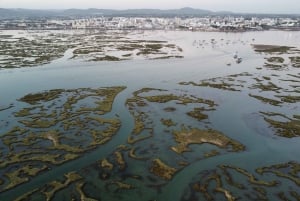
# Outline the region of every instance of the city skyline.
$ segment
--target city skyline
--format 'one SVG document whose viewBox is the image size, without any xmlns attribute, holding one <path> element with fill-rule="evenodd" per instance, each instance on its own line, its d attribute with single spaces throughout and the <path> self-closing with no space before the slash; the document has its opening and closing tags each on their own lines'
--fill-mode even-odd
<svg viewBox="0 0 300 201">
<path fill-rule="evenodd" d="M 226 2 L 223 0 L 206 0 L 202 1 L 190 0 L 167 0 L 161 1 L 157 0 L 147 1 L 148 2 L 137 0 L 127 0 L 124 4 L 124 1 L 120 0 L 113 0 L 102 2 L 90 0 L 85 0 L 84 2 L 76 0 L 46 0 L 42 1 L 34 0 L 0 0 L 0 8 L 15 8 L 38 9 L 65 9 L 76 8 L 85 9 L 89 8 L 110 9 L 176 9 L 184 7 L 189 7 L 214 11 L 228 11 L 246 13 L 265 13 L 300 14 L 300 4 L 298 0 L 279 0 L 275 1 L 271 0 L 243 0 L 243 2 L 236 0 L 227 0 Z"/>
</svg>

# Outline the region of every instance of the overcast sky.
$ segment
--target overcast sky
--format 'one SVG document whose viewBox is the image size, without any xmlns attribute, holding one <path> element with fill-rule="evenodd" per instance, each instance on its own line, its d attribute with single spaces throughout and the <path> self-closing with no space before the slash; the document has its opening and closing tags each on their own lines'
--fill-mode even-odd
<svg viewBox="0 0 300 201">
<path fill-rule="evenodd" d="M 78 8 L 103 8 L 118 9 L 141 8 L 148 8 L 169 9 L 176 8 L 189 7 L 212 10 L 213 11 L 223 11 L 246 12 L 271 13 L 275 13 L 300 14 L 300 0 L 146 0 L 148 1 L 142 0 L 0 0 L 0 8 L 22 8 L 45 9 L 55 9 Z"/>
</svg>

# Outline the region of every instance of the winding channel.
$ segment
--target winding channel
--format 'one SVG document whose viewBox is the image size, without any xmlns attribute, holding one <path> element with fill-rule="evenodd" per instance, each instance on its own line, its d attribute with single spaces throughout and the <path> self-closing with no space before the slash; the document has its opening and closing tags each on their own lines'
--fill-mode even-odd
<svg viewBox="0 0 300 201">
<path fill-rule="evenodd" d="M 10 201 L 16 198 L 53 180 L 53 178 L 63 178 L 64 174 L 72 171 L 76 171 L 81 169 L 110 154 L 114 147 L 117 147 L 118 145 L 126 143 L 128 135 L 134 126 L 134 122 L 133 118 L 129 112 L 125 105 L 126 100 L 131 93 L 130 89 L 126 89 L 117 95 L 114 101 L 111 112 L 102 117 L 114 116 L 118 114 L 121 121 L 122 121 L 121 126 L 118 132 L 113 136 L 112 140 L 108 142 L 93 150 L 86 153 L 81 157 L 75 160 L 66 163 L 60 166 L 56 167 L 49 171 L 41 174 L 33 178 L 28 182 L 0 194 L 0 201 Z"/>
</svg>

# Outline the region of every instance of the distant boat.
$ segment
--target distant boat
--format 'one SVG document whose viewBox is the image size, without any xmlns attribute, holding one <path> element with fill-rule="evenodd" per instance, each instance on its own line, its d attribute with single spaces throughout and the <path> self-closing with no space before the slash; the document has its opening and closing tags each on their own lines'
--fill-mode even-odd
<svg viewBox="0 0 300 201">
<path fill-rule="evenodd" d="M 236 51 L 233 57 L 235 59 L 239 58 L 238 57 L 238 53 Z"/>
</svg>

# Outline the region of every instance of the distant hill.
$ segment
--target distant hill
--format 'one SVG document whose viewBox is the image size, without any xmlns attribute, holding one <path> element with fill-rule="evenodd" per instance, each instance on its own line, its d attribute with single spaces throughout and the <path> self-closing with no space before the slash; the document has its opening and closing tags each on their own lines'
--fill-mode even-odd
<svg viewBox="0 0 300 201">
<path fill-rule="evenodd" d="M 234 13 L 226 11 L 215 12 L 207 10 L 190 8 L 191 7 L 184 7 L 186 8 L 176 9 L 163 10 L 157 9 L 130 9 L 124 10 L 102 9 L 91 8 L 89 9 L 77 9 L 55 10 L 45 10 L 23 9 L 8 9 L 0 8 L 0 19 L 30 18 L 69 18 L 80 17 L 87 16 L 85 17 L 94 16 L 119 16 L 130 17 L 128 16 L 137 17 L 197 17 L 204 16 L 221 15 L 219 16 L 226 15 L 243 15 L 247 16 L 251 15 L 260 16 L 267 16 L 262 14 L 257 15 L 253 14 L 242 14 Z"/>
<path fill-rule="evenodd" d="M 44 10 L 22 9 L 6 9 L 0 8 L 0 18 L 29 18 L 34 17 L 38 18 L 57 17 L 69 17 L 92 16 L 131 16 L 135 17 L 139 16 L 142 17 L 146 16 L 163 17 L 172 17 L 177 16 L 179 17 L 188 16 L 186 17 L 197 16 L 211 15 L 215 13 L 208 10 L 196 9 L 185 7 L 187 8 L 175 9 L 166 10 L 154 9 L 130 9 L 124 10 L 102 9 L 97 9 L 93 8 L 89 9 L 77 9 L 55 10 Z"/>
</svg>

